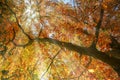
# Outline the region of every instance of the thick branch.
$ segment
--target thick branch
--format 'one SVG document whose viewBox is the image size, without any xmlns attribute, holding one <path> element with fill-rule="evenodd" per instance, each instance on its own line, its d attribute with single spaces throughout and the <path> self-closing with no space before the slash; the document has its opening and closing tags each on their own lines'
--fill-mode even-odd
<svg viewBox="0 0 120 80">
<path fill-rule="evenodd" d="M 120 44 L 112 35 L 111 38 L 112 43 L 110 44 L 113 49 L 119 49 L 120 51 Z"/>
<path fill-rule="evenodd" d="M 54 39 L 48 38 L 41 38 L 43 39 L 39 38 L 38 41 L 43 42 L 48 42 L 59 45 L 60 46 L 67 48 L 67 49 L 75 51 L 79 53 L 80 55 L 81 53 L 85 55 L 91 56 L 104 62 L 108 64 L 120 75 L 120 58 L 115 58 L 117 57 L 107 55 L 107 53 L 103 52 L 97 50 L 96 48 L 92 47 L 87 48 L 78 46 L 70 43 L 64 42 L 59 41 Z M 110 51 L 112 55 L 112 53 L 115 53 L 115 51 Z"/>
<path fill-rule="evenodd" d="M 96 26 L 96 30 L 95 35 L 97 40 L 95 41 L 97 42 L 99 34 L 100 28 L 102 23 L 104 12 L 104 10 L 102 8 L 100 12 L 100 17 L 99 21 Z"/>
</svg>

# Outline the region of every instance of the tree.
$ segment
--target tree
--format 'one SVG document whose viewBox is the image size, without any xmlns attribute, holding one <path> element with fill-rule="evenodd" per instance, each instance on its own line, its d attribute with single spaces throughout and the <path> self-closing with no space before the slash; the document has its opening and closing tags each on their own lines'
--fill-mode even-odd
<svg viewBox="0 0 120 80">
<path fill-rule="evenodd" d="M 120 17 L 119 12 L 120 4 L 119 0 L 96 0 L 92 1 L 88 0 L 74 0 L 74 5 L 66 4 L 57 0 L 56 1 L 46 0 L 2 0 L 0 3 L 0 52 L 1 56 L 0 57 L 0 68 L 1 72 L 0 74 L 1 80 L 11 80 L 15 79 L 30 80 L 47 80 L 47 79 L 51 80 L 78 79 L 87 79 L 85 80 L 94 79 L 108 79 L 114 80 L 118 78 L 120 74 L 120 34 L 119 21 L 120 23 Z"/>
</svg>

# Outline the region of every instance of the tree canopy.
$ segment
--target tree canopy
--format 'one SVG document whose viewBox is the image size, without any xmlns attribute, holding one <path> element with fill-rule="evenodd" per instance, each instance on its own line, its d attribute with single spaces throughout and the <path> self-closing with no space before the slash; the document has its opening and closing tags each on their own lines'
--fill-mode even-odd
<svg viewBox="0 0 120 80">
<path fill-rule="evenodd" d="M 120 0 L 92 0 L 94 1 L 88 0 L 70 0 L 70 3 L 67 3 L 62 0 L 0 0 L 0 76 L 1 80 L 84 80 L 118 80 L 120 75 Z"/>
</svg>

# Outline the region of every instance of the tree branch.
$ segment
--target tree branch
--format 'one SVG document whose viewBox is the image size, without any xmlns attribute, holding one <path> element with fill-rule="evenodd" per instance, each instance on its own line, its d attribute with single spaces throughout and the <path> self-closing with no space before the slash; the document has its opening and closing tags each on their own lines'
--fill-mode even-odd
<svg viewBox="0 0 120 80">
<path fill-rule="evenodd" d="M 18 26 L 22 31 L 28 38 L 30 40 L 31 39 L 29 35 L 25 32 L 21 25 L 20 25 L 15 12 L 11 9 L 7 3 L 6 1 L 4 5 L 8 6 L 7 7 L 14 16 L 16 20 L 16 22 Z"/>
<path fill-rule="evenodd" d="M 87 47 L 89 48 L 84 47 L 80 47 L 80 46 L 65 42 L 62 42 L 54 39 L 48 38 L 39 38 L 38 41 L 43 42 L 48 42 L 53 44 L 57 44 L 59 46 L 64 47 L 70 50 L 78 52 L 80 55 L 81 53 L 85 55 L 91 56 L 104 62 L 110 65 L 118 74 L 119 76 L 120 74 L 120 58 L 116 58 L 115 56 L 111 56 L 107 55 L 107 52 L 102 52 L 97 50 L 96 48 L 92 47 Z M 114 51 L 108 51 L 112 53 L 111 54 L 116 52 Z"/>
<path fill-rule="evenodd" d="M 53 64 L 54 60 L 59 53 L 60 53 L 61 49 L 53 56 L 53 57 L 51 62 L 48 67 L 44 73 L 41 77 L 41 80 L 47 72 L 51 66 Z"/>
</svg>

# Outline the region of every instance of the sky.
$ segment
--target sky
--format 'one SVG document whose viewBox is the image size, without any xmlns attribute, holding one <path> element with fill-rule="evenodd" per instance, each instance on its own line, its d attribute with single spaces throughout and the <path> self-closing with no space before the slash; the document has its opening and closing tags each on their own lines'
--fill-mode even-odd
<svg viewBox="0 0 120 80">
<path fill-rule="evenodd" d="M 63 1 L 66 5 L 68 3 L 72 5 L 73 6 L 74 5 L 73 1 L 75 0 L 60 0 L 58 1 Z"/>
</svg>

